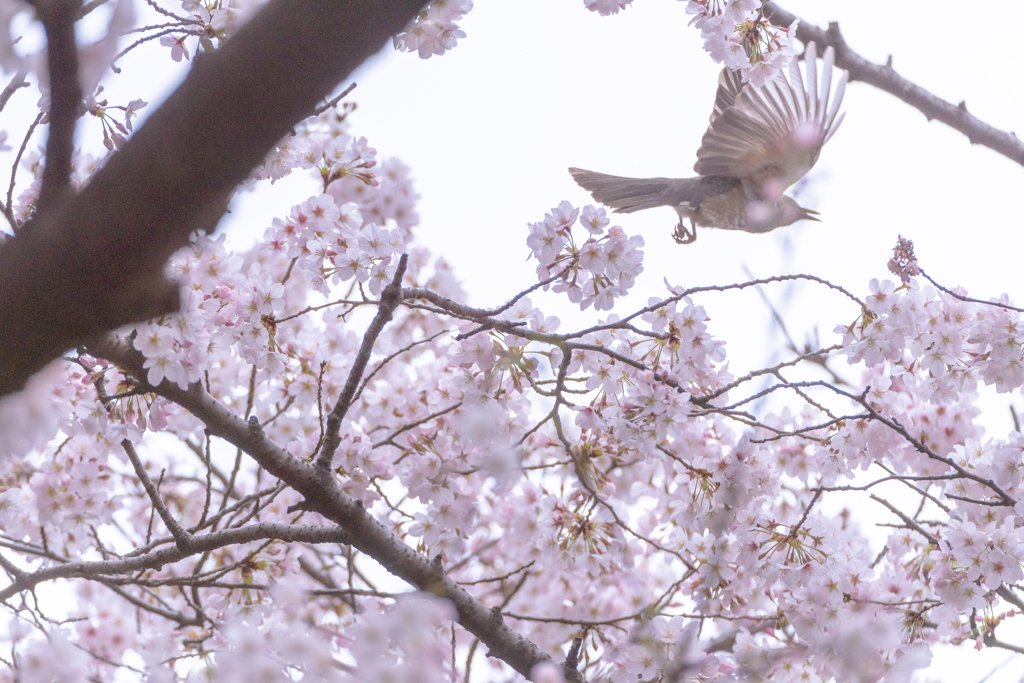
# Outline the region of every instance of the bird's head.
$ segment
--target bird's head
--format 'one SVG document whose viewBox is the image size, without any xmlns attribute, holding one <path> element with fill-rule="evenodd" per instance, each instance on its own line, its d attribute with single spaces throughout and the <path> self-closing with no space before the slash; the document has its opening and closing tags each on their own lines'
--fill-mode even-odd
<svg viewBox="0 0 1024 683">
<path fill-rule="evenodd" d="M 773 202 L 765 202 L 755 201 L 747 203 L 747 225 L 743 229 L 749 232 L 767 232 L 779 227 L 787 226 L 801 220 L 807 220 L 820 221 L 818 212 L 802 207 L 791 197 L 784 195 Z"/>
</svg>

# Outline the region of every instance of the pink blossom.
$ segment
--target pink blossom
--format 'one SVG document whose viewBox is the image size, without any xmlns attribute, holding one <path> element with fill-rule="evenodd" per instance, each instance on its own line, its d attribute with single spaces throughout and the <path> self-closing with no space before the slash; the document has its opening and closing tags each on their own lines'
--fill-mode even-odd
<svg viewBox="0 0 1024 683">
<path fill-rule="evenodd" d="M 176 37 L 171 35 L 164 36 L 160 38 L 160 44 L 171 48 L 171 55 L 173 60 L 177 62 L 183 59 L 187 60 L 191 57 L 184 43 L 190 36 L 187 34 Z"/>
</svg>

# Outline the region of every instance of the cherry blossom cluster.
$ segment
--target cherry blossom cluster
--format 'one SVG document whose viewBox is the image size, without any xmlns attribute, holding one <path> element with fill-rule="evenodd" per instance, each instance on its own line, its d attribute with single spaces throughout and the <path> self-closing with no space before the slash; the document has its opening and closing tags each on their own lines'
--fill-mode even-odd
<svg viewBox="0 0 1024 683">
<path fill-rule="evenodd" d="M 462 19 L 473 7 L 472 0 L 432 0 L 404 30 L 394 37 L 394 45 L 397 50 L 408 52 L 417 52 L 420 58 L 427 59 L 435 55 L 441 55 L 455 47 L 459 39 L 467 37 L 456 22 Z"/>
<path fill-rule="evenodd" d="M 861 321 L 840 329 L 850 362 L 862 360 L 874 367 L 865 399 L 870 409 L 913 435 L 923 435 L 919 443 L 894 437 L 893 429 L 878 430 L 886 423 L 861 420 L 839 430 L 828 446 L 838 461 L 862 468 L 880 460 L 897 470 L 947 476 L 942 493 L 955 500 L 980 502 L 958 506 L 946 532 L 936 531 L 930 538 L 944 550 L 938 561 L 943 573 L 937 589 L 949 607 L 962 611 L 983 606 L 985 593 L 1023 578 L 1024 542 L 1017 528 L 1024 512 L 1021 464 L 1024 445 L 1017 432 L 1007 440 L 984 441 L 975 421 L 978 410 L 963 400 L 984 383 L 1002 394 L 1024 387 L 1024 334 L 1020 330 L 1020 314 L 1005 298 L 990 302 L 968 300 L 962 291 L 939 291 L 916 278 L 898 289 L 889 281 L 872 281 Z M 971 473 L 970 479 L 953 474 Z"/>
<path fill-rule="evenodd" d="M 744 81 L 761 87 L 765 82 L 779 78 L 797 53 L 793 45 L 797 24 L 786 27 L 773 26 L 763 15 L 764 0 L 680 0 L 687 2 L 686 12 L 694 16 L 690 23 L 701 31 L 705 49 L 715 61 L 740 72 Z M 632 0 L 584 0 L 585 7 L 604 16 L 616 14 L 632 4 Z"/>
<path fill-rule="evenodd" d="M 677 617 L 669 618 L 655 617 L 636 626 L 630 635 L 627 643 L 608 654 L 614 670 L 609 680 L 628 682 L 639 680 L 656 679 L 660 676 L 668 678 L 675 676 L 679 679 L 713 680 L 728 676 L 733 670 L 733 666 L 714 655 L 708 655 L 699 648 L 696 624 Z"/>
<path fill-rule="evenodd" d="M 695 15 L 691 23 L 701 31 L 705 49 L 716 62 L 723 63 L 728 68 L 740 71 L 744 81 L 759 86 L 780 76 L 788 66 L 796 52 L 793 45 L 797 27 L 796 23 L 788 27 L 772 26 L 762 14 L 763 1 L 759 0 L 687 0 L 687 13 Z"/>
<path fill-rule="evenodd" d="M 170 48 L 170 56 L 175 61 L 190 60 L 189 44 L 197 45 L 206 50 L 215 49 L 214 40 L 219 44 L 229 37 L 265 0 L 182 0 L 180 4 L 187 16 L 180 18 L 180 23 L 176 26 L 151 35 L 159 38 L 160 45 Z"/>
<path fill-rule="evenodd" d="M 1024 365 L 1021 361 L 1024 338 L 1018 311 L 1009 306 L 1006 298 L 991 303 L 965 301 L 963 292 L 939 293 L 930 286 L 920 286 L 917 278 L 897 292 L 894 283 L 872 280 L 865 314 L 858 325 L 840 329 L 851 362 L 862 361 L 870 365 L 885 363 L 893 365 L 890 376 L 910 384 L 927 399 L 940 404 L 954 403 L 956 394 L 973 389 L 980 382 L 994 386 L 999 393 L 1012 391 L 1024 385 Z"/>
<path fill-rule="evenodd" d="M 416 683 L 445 680 L 450 677 L 451 625 L 454 615 L 448 603 L 421 596 L 400 600 L 392 606 L 368 617 L 353 630 L 350 650 L 359 672 L 359 680 L 384 683 L 395 679 L 396 672 L 400 672 L 400 680 Z"/>
<path fill-rule="evenodd" d="M 137 115 L 138 111 L 145 107 L 148 103 L 140 99 L 133 100 L 127 105 L 110 105 L 107 99 L 97 101 L 96 97 L 104 90 L 101 85 L 94 95 L 86 99 L 86 106 L 89 112 L 101 121 L 103 132 L 103 139 L 104 145 L 109 152 L 115 148 L 120 149 L 127 141 L 127 136 L 131 134 L 133 127 L 132 119 Z M 124 119 L 124 124 L 117 120 L 110 110 L 122 110 Z"/>
<path fill-rule="evenodd" d="M 593 305 L 596 310 L 611 310 L 615 299 L 626 294 L 642 271 L 643 238 L 639 236 L 628 236 L 621 227 L 610 225 L 605 209 L 592 206 L 583 207 L 582 212 L 564 200 L 546 216 L 543 221 L 531 224 L 527 243 L 538 262 L 537 273 L 541 280 L 555 279 L 552 290 L 566 293 L 569 299 L 583 310 Z M 582 237 L 571 232 L 578 218 L 586 232 Z"/>
<path fill-rule="evenodd" d="M 110 363 L 84 356 L 80 365 L 53 367 L 41 378 L 49 381 L 50 391 L 41 396 L 35 386 L 30 385 L 24 406 L 0 407 L 0 414 L 10 420 L 3 433 L 21 437 L 6 454 L 10 458 L 27 453 L 27 458 L 14 466 L 15 476 L 0 488 L 0 527 L 16 537 L 40 542 L 47 535 L 52 543 L 71 554 L 85 551 L 91 544 L 90 527 L 111 522 L 111 514 L 120 509 L 122 496 L 117 493 L 119 483 L 109 461 L 110 455 L 121 441 L 139 442 L 145 430 L 146 416 L 135 401 L 127 401 L 110 414 L 94 401 L 83 403 L 83 395 L 96 395 L 95 383 L 101 383 Z M 67 436 L 60 451 L 42 459 L 28 451 L 42 442 L 29 440 L 45 435 L 51 438 L 58 429 Z M 49 405 L 32 406 L 34 395 Z"/>
<path fill-rule="evenodd" d="M 632 3 L 632 0 L 584 0 L 584 4 L 587 9 L 594 11 L 603 16 L 607 16 L 615 14 L 625 9 Z"/>
<path fill-rule="evenodd" d="M 367 170 L 376 166 L 375 153 L 364 138 L 352 138 L 335 129 L 335 135 L 310 133 L 306 139 L 287 141 L 274 155 L 271 166 L 313 170 L 324 183 L 326 191 L 294 207 L 286 219 L 274 219 L 255 258 L 246 259 L 226 251 L 223 239 L 198 238 L 192 247 L 172 259 L 171 271 L 183 285 L 183 304 L 179 313 L 137 328 L 134 344 L 146 357 L 149 383 L 156 385 L 166 378 L 184 387 L 203 376 L 220 347 L 235 347 L 241 358 L 260 367 L 282 372 L 291 358 L 303 363 L 302 356 L 280 346 L 276 338 L 276 317 L 285 307 L 287 278 L 295 277 L 304 289 L 291 288 L 292 296 L 302 296 L 306 286 L 324 295 L 331 294 L 331 284 L 353 281 L 376 296 L 393 275 L 395 257 L 403 248 L 406 231 L 416 219 L 411 207 L 414 198 L 406 168 L 397 162 L 385 163 L 380 181 Z M 290 390 L 308 393 L 313 376 L 303 371 Z M 285 268 L 285 278 L 270 272 L 275 268 Z"/>
<path fill-rule="evenodd" d="M 395 160 L 384 161 L 377 173 L 370 170 L 376 166 L 375 150 L 367 146 L 366 138 L 354 138 L 344 133 L 345 123 L 334 114 L 325 114 L 317 121 L 322 125 L 309 127 L 322 132 L 299 139 L 290 139 L 281 144 L 256 176 L 274 180 L 296 168 L 309 168 L 318 174 L 324 186 L 324 192 L 295 207 L 287 220 L 276 219 L 264 236 L 266 250 L 296 260 L 295 267 L 307 273 L 314 289 L 327 296 L 330 285 L 353 280 L 376 296 L 393 276 L 396 257 L 402 252 L 410 228 L 418 219 L 413 208 L 416 195 L 412 190 L 407 167 Z"/>
</svg>

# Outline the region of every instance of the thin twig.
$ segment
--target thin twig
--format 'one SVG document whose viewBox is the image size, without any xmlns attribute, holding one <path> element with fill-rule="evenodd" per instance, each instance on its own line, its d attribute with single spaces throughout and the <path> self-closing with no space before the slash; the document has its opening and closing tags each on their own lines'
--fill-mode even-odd
<svg viewBox="0 0 1024 683">
<path fill-rule="evenodd" d="M 18 167 L 29 142 L 36 128 L 44 116 L 44 112 L 39 112 L 28 129 L 12 165 L 11 176 L 6 197 L 5 214 L 9 223 L 15 232 L 20 228 L 16 221 L 13 211 L 12 202 L 13 191 L 15 186 Z"/>
<path fill-rule="evenodd" d="M 353 82 L 348 86 L 339 94 L 321 106 L 319 106 L 314 110 L 313 115 L 318 116 L 326 111 L 333 108 L 356 87 L 356 83 Z"/>
<path fill-rule="evenodd" d="M 1 112 L 9 100 L 18 89 L 28 87 L 29 84 L 25 78 L 28 72 L 26 68 L 22 67 L 16 74 L 5 88 L 0 95 L 0 110 Z"/>
<path fill-rule="evenodd" d="M 1020 313 L 1024 313 L 1024 308 L 1019 308 L 996 301 L 984 301 L 959 294 L 941 285 L 921 269 L 918 264 L 919 274 L 923 276 L 934 286 L 941 291 L 961 301 L 989 306 L 993 306 Z"/>
<path fill-rule="evenodd" d="M 930 544 L 939 547 L 939 543 L 938 539 L 901 511 L 892 504 L 885 500 L 873 494 L 869 494 L 872 499 L 884 506 L 897 516 L 910 528 L 916 531 L 927 539 Z"/>
<path fill-rule="evenodd" d="M 315 461 L 317 468 L 322 471 L 329 470 L 334 455 L 341 441 L 340 427 L 354 397 L 377 339 L 387 323 L 391 320 L 403 297 L 401 282 L 406 270 L 408 255 L 404 253 L 400 259 L 392 282 L 382 292 L 378 311 L 363 337 L 363 341 L 342 392 L 328 418 L 327 431 L 322 448 Z"/>
</svg>

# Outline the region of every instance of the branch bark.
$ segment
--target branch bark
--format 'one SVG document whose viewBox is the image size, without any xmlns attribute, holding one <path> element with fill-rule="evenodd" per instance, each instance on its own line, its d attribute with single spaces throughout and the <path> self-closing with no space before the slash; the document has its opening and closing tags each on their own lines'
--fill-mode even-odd
<svg viewBox="0 0 1024 683">
<path fill-rule="evenodd" d="M 849 72 L 850 81 L 862 81 L 894 96 L 923 113 L 928 120 L 937 120 L 964 134 L 971 143 L 985 146 L 1024 166 L 1024 144 L 1014 133 L 1000 130 L 982 121 L 968 112 L 965 101 L 955 105 L 940 98 L 899 75 L 891 66 L 876 64 L 867 60 L 850 48 L 841 34 L 837 23 L 831 22 L 827 31 L 802 21 L 797 28 L 797 38 L 804 43 L 813 41 L 820 45 L 832 46 L 835 51 L 835 64 Z M 765 8 L 765 15 L 774 25 L 789 26 L 799 17 L 779 7 L 776 2 L 768 2 Z"/>
<path fill-rule="evenodd" d="M 45 28 L 47 37 L 47 57 L 50 89 L 49 124 L 46 152 L 46 160 L 37 204 L 38 210 L 44 210 L 58 202 L 69 189 L 74 147 L 74 131 L 82 101 L 82 94 L 79 79 L 78 51 L 75 41 L 75 26 L 81 6 L 81 0 L 55 0 L 51 2 L 38 3 L 37 11 Z"/>
<path fill-rule="evenodd" d="M 66 350 L 94 339 L 122 325 L 173 312 L 178 306 L 178 287 L 161 274 L 168 256 L 186 243 L 192 230 L 213 230 L 232 192 L 275 144 L 345 77 L 415 16 L 427 0 L 353 0 L 318 3 L 314 11 L 306 0 L 273 0 L 220 49 L 197 60 L 187 79 L 76 197 L 63 197 L 41 211 L 0 248 L 0 355 L 0 396 L 20 389 L 29 376 Z"/>
</svg>

